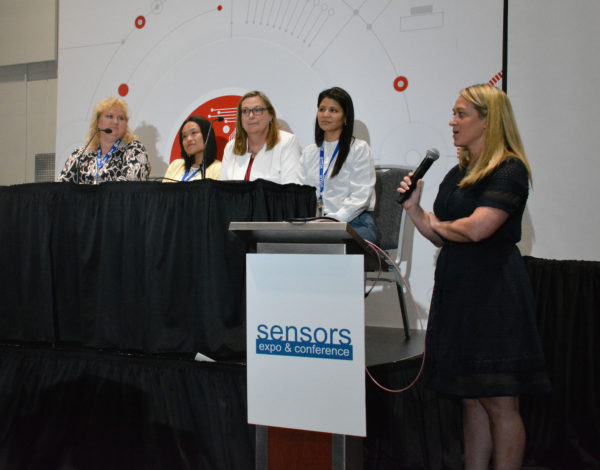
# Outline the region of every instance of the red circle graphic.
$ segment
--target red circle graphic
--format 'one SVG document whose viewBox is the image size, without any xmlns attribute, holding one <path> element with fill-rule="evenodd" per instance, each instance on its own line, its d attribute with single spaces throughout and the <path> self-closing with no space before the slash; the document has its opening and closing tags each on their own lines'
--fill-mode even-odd
<svg viewBox="0 0 600 470">
<path fill-rule="evenodd" d="M 237 95 L 225 95 L 216 97 L 203 103 L 190 113 L 186 118 L 192 115 L 197 115 L 202 116 L 211 121 L 215 135 L 217 147 L 217 157 L 220 161 L 223 155 L 224 147 L 230 139 L 235 133 L 237 107 L 241 96 Z M 179 134 L 178 132 L 173 141 L 170 158 L 171 162 L 176 159 L 181 157 L 181 148 L 179 142 Z M 219 117 L 223 117 L 223 121 L 214 121 Z"/>
<path fill-rule="evenodd" d="M 135 20 L 135 24 L 136 28 L 141 29 L 145 26 L 146 20 L 144 16 L 140 15 Z"/>
<path fill-rule="evenodd" d="M 120 96 L 125 96 L 128 94 L 129 90 L 129 88 L 127 84 L 123 83 L 118 88 L 118 92 Z"/>
<path fill-rule="evenodd" d="M 398 76 L 394 81 L 394 87 L 398 92 L 402 92 L 407 89 L 408 85 L 408 81 L 406 77 L 402 76 Z"/>
</svg>

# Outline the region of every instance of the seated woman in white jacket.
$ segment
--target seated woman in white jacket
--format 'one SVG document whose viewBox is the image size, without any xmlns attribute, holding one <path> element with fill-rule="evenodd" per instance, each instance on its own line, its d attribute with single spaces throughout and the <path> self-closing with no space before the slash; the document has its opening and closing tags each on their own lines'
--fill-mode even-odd
<svg viewBox="0 0 600 470">
<path fill-rule="evenodd" d="M 354 114 L 352 99 L 346 91 L 337 86 L 320 92 L 318 99 L 318 108 L 315 126 L 315 143 L 308 145 L 302 153 L 300 161 L 300 183 L 316 187 L 318 205 L 320 209 L 320 215 L 348 223 L 363 239 L 375 242 L 378 235 L 373 218 L 367 211 L 373 210 L 375 202 L 375 170 L 371 148 L 366 142 L 353 136 Z"/>
<path fill-rule="evenodd" d="M 298 165 L 301 152 L 301 148 L 295 136 L 279 129 L 275 110 L 267 96 L 259 91 L 251 91 L 242 97 L 237 107 L 236 130 L 235 138 L 226 145 L 222 161 L 220 180 L 241 180 L 250 181 L 261 178 L 281 184 L 296 183 L 298 179 Z"/>
</svg>

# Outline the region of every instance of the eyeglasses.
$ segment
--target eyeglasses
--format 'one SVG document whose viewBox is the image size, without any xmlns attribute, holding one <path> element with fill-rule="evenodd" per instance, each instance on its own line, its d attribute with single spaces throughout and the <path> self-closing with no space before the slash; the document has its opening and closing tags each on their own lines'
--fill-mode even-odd
<svg viewBox="0 0 600 470">
<path fill-rule="evenodd" d="M 244 116 L 249 116 L 251 112 L 252 113 L 257 116 L 258 116 L 262 115 L 264 111 L 268 110 L 268 108 L 264 107 L 255 107 L 253 108 L 242 108 L 241 111 Z"/>
</svg>

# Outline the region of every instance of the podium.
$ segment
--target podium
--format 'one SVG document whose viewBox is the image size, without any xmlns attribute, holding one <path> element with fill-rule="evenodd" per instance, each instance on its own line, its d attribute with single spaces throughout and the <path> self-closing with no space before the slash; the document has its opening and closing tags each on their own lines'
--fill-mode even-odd
<svg viewBox="0 0 600 470">
<path fill-rule="evenodd" d="M 366 434 L 364 319 L 364 256 L 368 245 L 348 224 L 339 222 L 292 223 L 288 222 L 231 222 L 229 229 L 256 249 L 256 253 L 247 253 L 247 345 L 248 377 L 248 422 L 256 425 L 256 469 L 299 468 L 347 470 L 363 468 L 362 439 Z"/>
<path fill-rule="evenodd" d="M 258 253 L 339 254 L 358 254 L 367 255 L 370 260 L 374 256 L 370 254 L 367 242 L 358 235 L 349 224 L 343 222 L 324 221 L 316 222 L 230 222 L 229 230 L 247 242 L 254 244 Z"/>
</svg>

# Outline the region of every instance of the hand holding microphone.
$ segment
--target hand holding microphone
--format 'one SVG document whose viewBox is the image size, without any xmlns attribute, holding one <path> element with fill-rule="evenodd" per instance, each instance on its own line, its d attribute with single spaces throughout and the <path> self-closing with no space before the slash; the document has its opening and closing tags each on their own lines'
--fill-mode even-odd
<svg viewBox="0 0 600 470">
<path fill-rule="evenodd" d="M 402 204 L 409 199 L 416 187 L 419 180 L 422 179 L 425 174 L 431 166 L 439 157 L 439 151 L 434 148 L 427 150 L 425 158 L 421 162 L 410 178 L 411 180 L 411 185 L 402 193 L 400 193 L 399 203 Z"/>
</svg>

